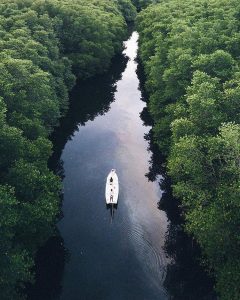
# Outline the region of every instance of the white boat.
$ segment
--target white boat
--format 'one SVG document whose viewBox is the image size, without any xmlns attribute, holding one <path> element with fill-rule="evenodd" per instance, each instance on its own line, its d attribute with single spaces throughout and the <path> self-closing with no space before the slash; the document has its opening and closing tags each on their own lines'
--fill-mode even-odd
<svg viewBox="0 0 240 300">
<path fill-rule="evenodd" d="M 117 204 L 119 192 L 119 186 L 118 177 L 115 169 L 112 169 L 110 173 L 109 173 L 107 177 L 105 193 L 106 203 L 109 204 Z"/>
</svg>

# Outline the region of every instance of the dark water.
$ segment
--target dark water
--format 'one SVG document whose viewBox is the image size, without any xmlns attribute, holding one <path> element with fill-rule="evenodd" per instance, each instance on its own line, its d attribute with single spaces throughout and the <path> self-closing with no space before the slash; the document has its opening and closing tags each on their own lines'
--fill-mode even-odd
<svg viewBox="0 0 240 300">
<path fill-rule="evenodd" d="M 150 299 L 167 299 L 167 294 L 163 286 L 167 261 L 163 248 L 165 233 L 167 229 L 167 219 L 164 212 L 157 210 L 157 205 L 160 195 L 157 183 L 149 182 L 145 175 L 148 171 L 150 155 L 147 150 L 148 144 L 143 135 L 148 132 L 149 128 L 144 127 L 139 116 L 145 105 L 140 99 L 139 83 L 136 73 L 137 64 L 134 60 L 137 53 L 137 34 L 134 33 L 126 45 L 124 53 L 129 59 L 121 78 L 116 83 L 110 98 L 114 101 L 99 115 L 85 122 L 84 126 L 78 125 L 70 140 L 66 143 L 61 157 L 64 169 L 64 195 L 63 210 L 64 218 L 59 222 L 58 226 L 66 247 L 70 253 L 70 258 L 65 267 L 62 293 L 60 299 Z M 116 168 L 119 177 L 120 185 L 119 205 L 111 222 L 110 211 L 106 209 L 104 196 L 106 176 L 112 168 Z M 89 88 L 94 94 L 94 98 L 103 96 L 95 81 Z M 93 97 L 91 93 L 85 97 Z"/>
<path fill-rule="evenodd" d="M 37 259 L 37 268 L 36 285 L 30 289 L 29 299 L 92 300 L 120 300 L 211 299 L 212 283 L 199 265 L 192 241 L 183 234 L 178 209 L 169 191 L 169 184 L 165 178 L 157 174 L 162 174 L 160 156 L 151 141 L 151 128 L 145 102 L 141 101 L 142 95 L 139 86 L 136 57 L 138 36 L 135 31 L 125 44 L 126 48 L 123 54 L 116 57 L 108 73 L 79 83 L 71 94 L 71 106 L 67 116 L 62 120 L 60 128 L 53 134 L 54 153 L 49 165 L 63 178 L 64 188 L 62 210 L 63 215 L 58 224 L 58 233 L 39 252 Z M 112 220 L 110 211 L 106 209 L 104 196 L 106 176 L 112 167 L 116 169 L 119 177 L 120 185 L 119 203 Z M 161 178 L 162 192 L 158 185 Z"/>
</svg>

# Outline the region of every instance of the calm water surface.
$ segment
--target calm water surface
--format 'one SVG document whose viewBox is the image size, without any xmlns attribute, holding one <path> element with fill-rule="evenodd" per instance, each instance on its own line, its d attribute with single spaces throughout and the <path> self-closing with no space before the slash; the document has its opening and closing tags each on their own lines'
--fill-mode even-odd
<svg viewBox="0 0 240 300">
<path fill-rule="evenodd" d="M 162 158 L 156 145 L 152 143 L 151 128 L 146 124 L 151 124 L 145 104 L 140 98 L 146 97 L 145 93 L 141 95 L 136 69 L 143 84 L 141 69 L 136 62 L 138 36 L 135 31 L 126 43 L 124 53 L 115 57 L 108 72 L 84 81 L 79 81 L 71 93 L 71 99 L 68 113 L 61 121 L 60 127 L 56 129 L 52 137 L 54 148 L 53 155 L 49 162 L 49 166 L 62 177 L 64 186 L 62 209 L 62 217 L 57 226 L 56 234 L 48 240 L 46 244 L 39 249 L 36 259 L 36 283 L 27 289 L 27 300 L 33 300 L 200 300 L 217 300 L 213 291 L 214 281 L 208 276 L 199 262 L 200 251 L 191 238 L 184 233 L 178 203 L 171 193 L 171 181 L 165 175 Z M 112 168 L 117 168 L 120 184 L 119 203 L 112 220 L 110 211 L 106 209 L 104 196 L 106 176 Z M 162 193 L 155 178 L 159 179 L 158 174 L 162 174 L 161 181 Z"/>
<path fill-rule="evenodd" d="M 141 100 L 141 93 L 138 88 L 139 82 L 136 73 L 137 65 L 135 61 L 137 53 L 137 42 L 138 36 L 135 31 L 125 44 L 126 48 L 124 54 L 129 60 L 120 80 L 113 85 L 113 100 L 108 111 L 104 111 L 97 117 L 78 125 L 71 138 L 64 147 L 61 158 L 64 170 L 64 186 L 63 217 L 58 226 L 65 245 L 71 255 L 65 267 L 63 278 L 61 300 L 68 300 L 83 299 L 126 300 L 137 299 L 142 300 L 169 299 L 163 285 L 166 273 L 167 260 L 163 249 L 167 227 L 167 219 L 165 213 L 157 209 L 157 204 L 161 195 L 158 182 L 149 182 L 145 175 L 149 168 L 150 153 L 147 151 L 148 143 L 143 137 L 149 130 L 139 116 L 145 105 Z M 106 209 L 104 197 L 106 177 L 111 168 L 116 168 L 119 177 L 120 185 L 119 203 L 112 221 L 110 211 Z M 98 87 L 93 82 L 91 88 L 96 95 Z M 91 97 L 92 90 L 89 94 L 84 97 Z"/>
</svg>

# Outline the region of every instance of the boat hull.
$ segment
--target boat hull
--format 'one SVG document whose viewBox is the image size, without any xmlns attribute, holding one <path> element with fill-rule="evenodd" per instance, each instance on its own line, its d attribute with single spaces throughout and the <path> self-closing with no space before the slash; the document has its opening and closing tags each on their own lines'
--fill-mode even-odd
<svg viewBox="0 0 240 300">
<path fill-rule="evenodd" d="M 115 170 L 113 170 L 108 174 L 106 182 L 105 196 L 106 200 L 106 204 L 117 204 L 118 200 L 119 190 L 119 184 L 118 177 Z"/>
</svg>

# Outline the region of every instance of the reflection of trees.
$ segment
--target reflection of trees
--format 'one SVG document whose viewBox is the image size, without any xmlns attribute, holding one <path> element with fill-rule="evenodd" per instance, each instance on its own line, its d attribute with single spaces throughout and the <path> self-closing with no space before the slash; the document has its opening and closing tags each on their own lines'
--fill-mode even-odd
<svg viewBox="0 0 240 300">
<path fill-rule="evenodd" d="M 171 263 L 167 266 L 167 273 L 164 285 L 168 292 L 172 300 L 211 300 L 216 299 L 213 290 L 213 286 L 214 282 L 200 264 L 199 260 L 201 253 L 198 245 L 194 242 L 193 238 L 185 233 L 183 228 L 184 220 L 180 213 L 182 213 L 179 200 L 173 197 L 171 189 L 171 180 L 166 174 L 166 169 L 165 158 L 160 152 L 157 144 L 153 142 L 153 134 L 152 129 L 145 136 L 145 138 L 149 144 L 148 149 L 151 154 L 151 158 L 149 164 L 149 171 L 146 175 L 149 180 L 154 181 L 161 175 L 160 187 L 163 192 L 162 196 L 158 204 L 158 208 L 165 211 L 170 222 L 167 230 L 164 249 L 167 256 L 171 259 Z M 139 87 L 143 96 L 143 101 L 148 102 L 148 97 L 143 84 L 144 80 L 143 71 L 140 63 L 140 67 L 137 72 L 140 82 L 140 86 Z M 146 107 L 145 107 L 140 115 L 145 126 L 152 126 L 153 122 Z"/>
<path fill-rule="evenodd" d="M 29 287 L 28 299 L 37 300 L 51 300 L 59 298 L 62 290 L 62 284 L 61 286 L 62 279 L 65 263 L 68 259 L 68 253 L 64 246 L 64 242 L 59 233 L 55 236 L 50 238 L 44 246 L 39 249 L 37 254 L 35 270 L 36 274 L 35 283 L 34 285 Z"/>
<path fill-rule="evenodd" d="M 95 119 L 98 115 L 104 115 L 109 109 L 111 104 L 114 100 L 114 94 L 116 90 L 116 82 L 121 79 L 122 74 L 125 69 L 128 59 L 126 56 L 121 55 L 117 55 L 113 60 L 110 68 L 108 72 L 102 75 L 98 75 L 87 80 L 79 80 L 70 95 L 70 105 L 68 113 L 61 121 L 60 126 L 56 128 L 51 138 L 53 143 L 53 154 L 49 161 L 49 165 L 59 176 L 63 177 L 62 163 L 60 159 L 63 150 L 67 141 L 71 139 L 74 132 L 78 130 L 78 125 L 84 126 L 87 121 Z"/>
<path fill-rule="evenodd" d="M 157 144 L 153 142 L 153 134 L 152 129 L 151 129 L 148 134 L 146 134 L 144 138 L 148 141 L 149 145 L 148 146 L 148 150 L 151 154 L 151 159 L 149 162 L 149 171 L 146 175 L 149 181 L 154 181 L 158 178 L 156 177 L 161 174 L 161 175 L 164 174 L 165 169 L 164 167 L 163 160 L 164 158 L 159 151 L 158 148 Z"/>
<path fill-rule="evenodd" d="M 63 179 L 64 177 L 63 161 L 61 159 L 61 155 L 67 141 L 71 139 L 74 133 L 78 128 L 79 125 L 84 126 L 87 121 L 92 120 L 97 116 L 105 114 L 109 109 L 111 104 L 114 100 L 114 94 L 116 90 L 116 82 L 121 79 L 122 74 L 125 69 L 128 59 L 125 55 L 117 55 L 113 60 L 109 71 L 103 75 L 99 75 L 84 81 L 79 81 L 71 93 L 70 98 L 70 105 L 68 113 L 61 121 L 60 126 L 56 128 L 51 138 L 53 143 L 53 154 L 49 161 L 49 167 Z M 55 236 L 50 238 L 46 244 L 39 250 L 36 259 L 36 270 L 35 285 L 27 285 L 28 300 L 51 300 L 60 298 L 62 288 L 61 284 L 64 270 L 65 263 L 69 255 L 64 246 L 64 242 L 59 233 Z M 60 212 L 59 218 L 63 217 Z"/>
<path fill-rule="evenodd" d="M 162 180 L 161 187 L 164 191 L 164 192 L 159 203 L 159 208 L 165 211 L 170 221 L 168 228 L 164 248 L 166 253 L 172 260 L 167 269 L 167 275 L 164 284 L 169 293 L 174 300 L 204 300 L 216 299 L 213 290 L 213 286 L 214 282 L 200 264 L 199 260 L 201 253 L 199 247 L 195 242 L 192 237 L 186 234 L 183 229 L 183 219 L 181 216 L 181 211 L 179 208 L 179 201 L 172 196 L 170 184 L 170 180 L 167 177 Z"/>
</svg>

